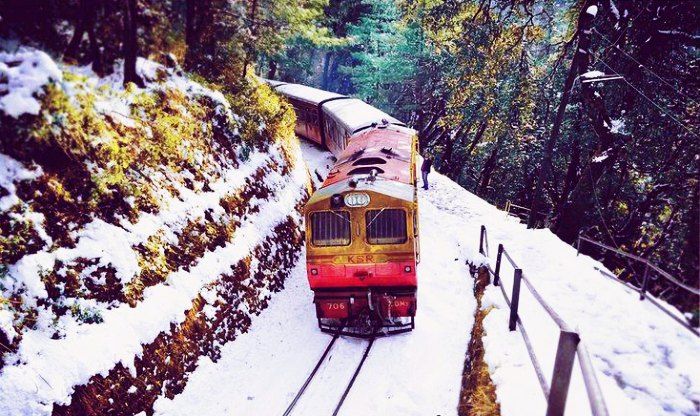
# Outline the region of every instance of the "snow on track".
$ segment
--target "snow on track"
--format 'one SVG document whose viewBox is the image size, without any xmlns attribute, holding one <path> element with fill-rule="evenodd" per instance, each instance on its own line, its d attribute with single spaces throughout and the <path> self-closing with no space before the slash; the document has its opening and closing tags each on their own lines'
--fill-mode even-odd
<svg viewBox="0 0 700 416">
<path fill-rule="evenodd" d="M 393 414 L 416 415 L 456 415 L 464 361 L 476 303 L 472 293 L 473 282 L 464 261 L 475 254 L 461 245 L 455 237 L 458 233 L 461 219 L 449 213 L 442 212 L 421 196 L 420 215 L 422 253 L 418 273 L 419 284 L 416 328 L 413 332 L 380 339 L 375 342 L 361 371 L 341 410 L 340 415 L 378 415 Z M 279 415 L 284 412 L 330 342 L 331 336 L 319 332 L 302 258 L 288 279 L 283 291 L 272 296 L 269 308 L 253 319 L 249 332 L 223 347 L 217 364 L 204 356 L 182 393 L 173 399 L 161 398 L 155 404 L 156 415 Z M 340 338 L 328 357 L 295 409 L 294 415 L 331 414 L 360 360 L 368 341 Z M 322 176 L 327 172 L 328 154 L 304 143 L 302 147 L 311 171 L 317 169 Z M 326 398 L 319 391 L 331 391 Z"/>
<path fill-rule="evenodd" d="M 307 415 L 332 415 L 356 369 L 360 363 L 364 352 L 368 348 L 369 340 L 340 337 L 336 342 L 323 364 L 290 414 L 294 416 Z M 341 380 L 346 380 L 345 384 Z"/>
</svg>

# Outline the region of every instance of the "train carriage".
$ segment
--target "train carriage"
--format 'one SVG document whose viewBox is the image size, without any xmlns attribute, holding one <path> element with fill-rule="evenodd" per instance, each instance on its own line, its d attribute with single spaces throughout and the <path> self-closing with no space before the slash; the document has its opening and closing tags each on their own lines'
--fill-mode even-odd
<svg viewBox="0 0 700 416">
<path fill-rule="evenodd" d="M 308 201 L 305 211 L 308 280 L 314 297 L 319 325 L 322 331 L 359 336 L 372 336 L 410 331 L 414 327 L 417 281 L 416 268 L 419 258 L 418 215 L 415 162 L 417 151 L 417 137 L 415 131 L 404 126 L 401 122 L 360 100 L 295 84 L 271 83 L 276 90 L 287 97 L 297 113 L 297 133 L 329 149 L 337 159 L 326 180 Z"/>
</svg>

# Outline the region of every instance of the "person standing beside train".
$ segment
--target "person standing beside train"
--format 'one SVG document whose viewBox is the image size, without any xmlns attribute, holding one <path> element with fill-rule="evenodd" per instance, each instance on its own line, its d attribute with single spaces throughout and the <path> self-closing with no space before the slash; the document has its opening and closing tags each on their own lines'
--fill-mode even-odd
<svg viewBox="0 0 700 416">
<path fill-rule="evenodd" d="M 429 188 L 428 179 L 428 175 L 431 170 L 432 164 L 432 159 L 431 155 L 427 154 L 426 154 L 422 163 L 421 168 L 423 183 L 423 189 L 427 190 Z"/>
</svg>

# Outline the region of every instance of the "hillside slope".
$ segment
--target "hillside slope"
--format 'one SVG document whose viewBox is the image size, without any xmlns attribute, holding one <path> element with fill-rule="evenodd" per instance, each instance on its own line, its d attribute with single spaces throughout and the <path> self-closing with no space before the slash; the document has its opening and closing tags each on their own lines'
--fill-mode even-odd
<svg viewBox="0 0 700 416">
<path fill-rule="evenodd" d="M 137 69 L 147 83 L 146 88 L 121 88 L 121 72 L 100 79 L 85 68 L 58 65 L 42 51 L 23 49 L 14 54 L 0 53 L 0 230 L 0 344 L 0 415 L 85 414 L 134 414 L 150 409 L 157 395 L 177 395 L 202 354 L 217 359 L 221 347 L 249 328 L 250 317 L 266 307 L 270 293 L 281 289 L 301 249 L 300 210 L 309 194 L 310 182 L 293 130 L 293 113 L 265 86 L 253 85 L 236 97 L 192 80 L 179 69 L 140 59 Z"/>
<path fill-rule="evenodd" d="M 513 259 L 547 303 L 551 305 L 569 326 L 577 330 L 588 347 L 610 414 L 661 415 L 696 415 L 700 408 L 700 339 L 648 302 L 640 302 L 638 294 L 602 275 L 596 268 L 611 274 L 601 263 L 587 256 L 577 254 L 575 248 L 565 243 L 547 229 L 530 230 L 516 220 L 439 174 L 431 174 L 434 183 L 431 190 L 422 194 L 423 200 L 436 206 L 441 213 L 457 216 L 460 225 L 454 229 L 465 247 L 478 247 L 480 226 L 486 225 L 490 247 L 488 261 L 495 268 L 498 243 L 503 244 Z M 497 287 L 490 285 L 485 293 L 482 307 L 489 311 L 484 324 L 486 334 L 484 338 L 485 355 L 497 392 L 503 415 L 522 415 L 524 404 L 528 410 L 527 414 L 544 414 L 546 402 L 520 334 L 508 331 L 509 309 Z M 519 315 L 528 332 L 548 383 L 551 379 L 559 332 L 555 324 L 522 284 Z M 568 401 L 567 414 L 591 414 L 579 368 L 576 362 Z M 510 296 L 513 283 L 513 267 L 504 259 L 501 274 L 504 287 Z M 477 264 L 482 260 L 477 256 L 472 259 Z M 681 312 L 667 305 L 681 317 Z"/>
<path fill-rule="evenodd" d="M 192 79 L 178 69 L 139 59 L 138 72 L 148 81 L 145 89 L 121 87 L 120 73 L 100 79 L 85 68 L 57 65 L 46 54 L 30 49 L 0 56 L 0 291 L 0 415 L 187 414 L 278 414 L 283 412 L 331 338 L 319 332 L 302 262 L 303 250 L 301 209 L 310 191 L 310 177 L 320 181 L 329 170 L 329 154 L 304 143 L 301 149 L 292 131 L 293 116 L 267 87 L 254 85 L 236 97 Z M 581 334 L 590 351 L 611 414 L 694 415 L 700 410 L 700 343 L 696 337 L 624 287 L 599 274 L 600 263 L 581 255 L 547 230 L 531 230 L 443 176 L 433 172 L 430 191 L 419 191 L 422 259 L 419 269 L 418 313 L 414 332 L 378 340 L 344 405 L 341 414 L 457 414 L 465 356 L 477 306 L 468 264 L 495 263 L 496 245 L 502 243 L 546 301 Z M 507 329 L 508 308 L 497 288 L 489 285 L 482 300 L 485 355 L 502 415 L 542 415 L 546 403 L 520 335 Z M 341 339 L 296 411 L 311 414 L 331 412 L 365 347 L 366 341 Z M 519 311 L 547 378 L 552 373 L 558 330 L 545 313 L 523 289 Z M 580 374 L 574 370 L 567 414 L 589 414 Z M 478 253 L 479 226 L 487 226 L 490 246 L 488 259 Z M 510 292 L 513 269 L 503 263 L 503 285 Z"/>
</svg>

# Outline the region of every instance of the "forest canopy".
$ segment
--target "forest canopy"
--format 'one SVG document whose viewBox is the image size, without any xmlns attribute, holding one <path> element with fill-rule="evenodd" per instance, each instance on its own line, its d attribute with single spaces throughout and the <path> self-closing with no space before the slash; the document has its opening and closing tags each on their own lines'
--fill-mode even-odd
<svg viewBox="0 0 700 416">
<path fill-rule="evenodd" d="M 326 10 L 326 24 L 335 36 L 346 40 L 345 44 L 312 48 L 294 38 L 282 54 L 264 58 L 259 73 L 357 96 L 411 124 L 419 133 L 422 151 L 433 156 L 437 169 L 486 200 L 498 205 L 515 204 L 536 212 L 528 217 L 530 227 L 548 227 L 565 241 L 573 244 L 579 234 L 650 260 L 694 287 L 698 286 L 698 174 L 700 133 L 698 72 L 698 2 L 653 0 L 549 1 L 362 0 L 358 1 L 331 1 Z M 649 284 L 654 293 L 697 315 L 698 298 L 659 279 Z M 583 245 L 582 250 L 604 260 L 609 267 L 638 286 L 642 284 L 643 267 Z"/>
<path fill-rule="evenodd" d="M 700 157 L 698 1 L 690 0 L 465 0 L 308 0 L 293 2 L 270 0 L 1 0 L 0 5 L 0 37 L 5 51 L 24 45 L 41 47 L 66 62 L 90 66 L 97 74 L 107 75 L 124 63 L 124 83 L 142 84 L 134 68 L 137 56 L 180 65 L 182 69 L 243 97 L 253 75 L 300 83 L 360 97 L 418 129 L 423 154 L 432 156 L 437 169 L 479 196 L 499 206 L 514 204 L 536 213 L 527 217 L 530 227 L 547 227 L 568 243 L 574 243 L 578 234 L 648 259 L 695 288 L 698 284 L 698 173 Z M 650 282 L 651 292 L 698 316 L 698 299 L 660 279 Z M 583 251 L 600 258 L 624 279 L 642 285 L 643 267 L 583 246 Z"/>
</svg>

